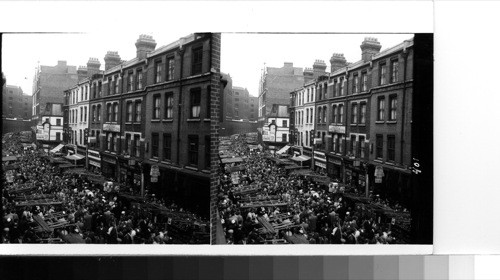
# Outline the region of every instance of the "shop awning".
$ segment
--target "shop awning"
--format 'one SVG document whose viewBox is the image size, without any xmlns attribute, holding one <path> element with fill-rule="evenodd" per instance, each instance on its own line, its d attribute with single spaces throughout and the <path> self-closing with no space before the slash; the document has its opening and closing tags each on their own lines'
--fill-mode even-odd
<svg viewBox="0 0 500 280">
<path fill-rule="evenodd" d="M 298 161 L 300 162 L 310 160 L 311 158 L 307 156 L 303 155 L 299 156 L 296 156 L 291 158 L 291 160 Z"/>
<path fill-rule="evenodd" d="M 78 154 L 75 154 L 71 155 L 65 156 L 66 159 L 71 160 L 80 160 L 84 158 L 85 158 L 85 156 Z"/>
<path fill-rule="evenodd" d="M 60 144 L 51 150 L 50 151 L 51 153 L 55 153 L 61 150 L 64 146 L 64 144 Z"/>
<path fill-rule="evenodd" d="M 12 161 L 16 161 L 19 159 L 15 156 L 5 156 L 7 157 L 2 157 L 2 162 Z"/>
<path fill-rule="evenodd" d="M 232 163 L 236 163 L 243 162 L 243 159 L 240 157 L 237 157 L 233 158 L 225 158 L 221 159 L 221 161 L 223 164 Z"/>
<path fill-rule="evenodd" d="M 290 147 L 291 146 L 287 145 L 285 146 L 275 153 L 279 154 L 282 154 L 287 152 Z"/>
</svg>

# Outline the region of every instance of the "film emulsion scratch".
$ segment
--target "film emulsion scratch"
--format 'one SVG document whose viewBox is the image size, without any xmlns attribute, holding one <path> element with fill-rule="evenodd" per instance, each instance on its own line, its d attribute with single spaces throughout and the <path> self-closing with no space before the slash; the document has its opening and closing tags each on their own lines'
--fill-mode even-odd
<svg viewBox="0 0 500 280">
<path fill-rule="evenodd" d="M 212 197 L 217 205 L 215 217 L 215 244 L 432 244 L 432 165 L 427 159 L 432 159 L 432 37 L 408 34 L 222 34 L 221 72 L 223 83 L 220 103 L 218 184 Z M 247 51 L 242 53 L 240 48 L 244 44 Z"/>
<path fill-rule="evenodd" d="M 33 37 L 31 43 L 38 46 L 38 62 L 28 65 L 3 66 L 2 146 L 3 192 L 2 243 L 49 243 L 148 244 L 210 244 L 209 206 L 211 161 L 211 85 L 213 77 L 212 57 L 213 33 L 194 33 L 171 41 L 157 42 L 152 35 L 132 35 L 127 45 L 119 45 L 130 56 L 122 57 L 119 51 L 106 51 L 108 40 L 87 42 L 84 33 L 75 45 L 68 34 L 57 34 L 60 43 L 52 43 L 48 52 L 41 52 L 48 40 L 43 34 Z M 17 73 L 8 69 L 21 68 L 21 78 L 34 75 L 31 89 L 9 81 L 17 81 Z M 10 34 L 3 36 L 5 52 L 6 42 L 33 36 L 30 34 Z M 105 49 L 100 53 L 89 53 L 78 44 L 85 45 L 88 49 L 99 44 Z M 24 55 L 13 51 L 2 56 Z M 53 62 L 46 60 L 59 55 Z M 87 65 L 77 67 L 71 63 Z"/>
</svg>

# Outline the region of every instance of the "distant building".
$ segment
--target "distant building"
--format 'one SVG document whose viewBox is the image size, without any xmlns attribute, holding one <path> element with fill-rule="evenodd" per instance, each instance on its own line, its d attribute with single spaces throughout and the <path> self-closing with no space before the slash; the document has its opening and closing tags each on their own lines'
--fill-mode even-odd
<svg viewBox="0 0 500 280">
<path fill-rule="evenodd" d="M 47 104 L 64 104 L 64 96 L 63 91 L 75 85 L 78 81 L 77 70 L 75 66 L 69 66 L 66 61 L 58 61 L 58 64 L 54 66 L 40 66 L 38 68 L 33 81 L 32 108 L 32 120 L 34 125 L 40 125 L 45 122 L 44 113 L 47 112 Z"/>
<path fill-rule="evenodd" d="M 285 62 L 283 67 L 279 68 L 273 67 L 266 67 L 262 75 L 260 82 L 258 106 L 258 117 L 259 127 L 262 128 L 267 121 L 267 119 L 274 105 L 278 105 L 290 106 L 290 92 L 304 85 L 304 76 L 303 69 L 299 67 L 294 67 L 292 63 Z"/>
<path fill-rule="evenodd" d="M 27 120 L 31 120 L 32 100 L 32 96 L 28 95 L 23 92 L 21 87 L 10 85 L 3 85 L 2 94 L 2 118 L 16 119 Z"/>
<path fill-rule="evenodd" d="M 251 95 L 247 89 L 242 87 L 233 86 L 231 75 L 222 73 L 222 74 L 227 83 L 227 84 L 223 91 L 223 98 L 221 104 L 223 108 L 222 113 L 224 117 L 222 122 L 220 124 L 221 128 L 220 135 L 225 136 L 242 133 L 257 132 L 257 97 Z"/>
</svg>

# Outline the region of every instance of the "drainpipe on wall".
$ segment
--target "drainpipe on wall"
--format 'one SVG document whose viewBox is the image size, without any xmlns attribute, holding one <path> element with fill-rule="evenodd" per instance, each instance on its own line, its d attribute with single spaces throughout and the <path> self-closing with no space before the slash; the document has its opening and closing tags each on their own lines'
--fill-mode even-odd
<svg viewBox="0 0 500 280">
<path fill-rule="evenodd" d="M 404 139 L 405 119 L 405 104 L 406 90 L 407 84 L 406 86 L 407 74 L 407 69 L 408 51 L 406 46 L 406 42 L 405 40 L 405 45 L 403 51 L 404 62 L 404 66 L 403 73 L 404 73 L 403 78 L 403 86 L 402 107 L 402 113 L 401 130 L 400 145 L 401 149 L 400 156 L 400 162 L 403 166 L 404 152 Z"/>
<path fill-rule="evenodd" d="M 183 72 L 184 52 L 185 51 L 183 47 L 183 38 L 181 38 L 181 43 L 179 47 L 180 63 L 180 68 L 179 89 L 179 101 L 178 108 L 177 129 L 177 163 L 180 167 L 180 137 L 181 117 L 182 101 L 181 96 L 182 98 L 182 90 L 183 84 L 182 86 Z"/>
</svg>

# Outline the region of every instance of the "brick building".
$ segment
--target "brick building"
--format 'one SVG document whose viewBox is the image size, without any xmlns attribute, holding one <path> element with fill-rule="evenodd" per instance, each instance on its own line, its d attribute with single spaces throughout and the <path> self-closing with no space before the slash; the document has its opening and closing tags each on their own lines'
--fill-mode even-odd
<svg viewBox="0 0 500 280">
<path fill-rule="evenodd" d="M 78 81 L 77 70 L 75 66 L 69 66 L 66 61 L 58 61 L 57 65 L 53 66 L 39 66 L 33 80 L 32 109 L 32 117 L 33 125 L 41 125 L 42 123 L 43 115 L 46 110 L 47 104 L 64 104 L 64 96 L 63 91 L 75 85 Z"/>
<path fill-rule="evenodd" d="M 231 75 L 223 73 L 224 78 L 227 82 L 227 84 L 223 91 L 223 109 L 222 113 L 224 117 L 223 121 L 221 123 L 221 136 L 227 136 L 242 133 L 257 132 L 257 103 L 258 98 L 251 95 L 246 88 L 234 86 L 233 87 Z"/>
<path fill-rule="evenodd" d="M 190 208 L 208 209 L 210 167 L 211 77 L 213 73 L 211 64 L 212 50 L 212 34 L 195 33 L 182 38 L 168 45 L 156 49 L 156 42 L 151 36 L 141 35 L 136 42 L 136 57 L 124 62 L 117 52 L 111 51 L 104 56 L 105 70 L 101 73 L 98 60 L 91 58 L 87 64 L 87 78 L 81 81 L 76 87 L 88 87 L 88 100 L 84 97 L 83 102 L 88 102 L 88 151 L 89 167 L 100 171 L 106 176 L 127 184 L 139 192 L 147 191 L 155 193 L 162 198 L 175 200 L 179 204 Z M 69 112 L 72 108 L 68 105 Z"/>
<path fill-rule="evenodd" d="M 258 117 L 259 127 L 263 128 L 274 105 L 281 105 L 290 106 L 290 92 L 304 85 L 304 76 L 303 69 L 298 67 L 294 67 L 292 63 L 285 62 L 283 67 L 279 68 L 273 67 L 267 67 L 265 68 L 260 81 L 258 101 Z"/>
<path fill-rule="evenodd" d="M 10 85 L 4 84 L 2 90 L 2 118 L 29 120 L 31 119 L 32 104 L 32 100 L 31 96 L 26 94 L 22 91 L 21 87 Z"/>
<path fill-rule="evenodd" d="M 413 73 L 413 39 L 409 40 L 380 52 L 382 47 L 376 38 L 365 38 L 361 45 L 361 60 L 354 63 L 347 63 L 343 55 L 335 52 L 330 60 L 331 66 L 331 74 L 316 77 L 301 88 L 291 92 L 291 99 L 294 103 L 292 113 L 295 117 L 294 126 L 298 131 L 303 125 L 302 120 L 307 118 L 307 113 L 303 113 L 304 107 L 300 100 L 304 98 L 303 94 L 313 85 L 314 105 L 312 137 L 313 145 L 313 169 L 326 171 L 329 176 L 357 187 L 362 192 L 374 191 L 400 197 L 409 191 L 411 156 L 411 149 Z M 299 132 L 296 143 L 305 150 L 307 143 Z"/>
</svg>

